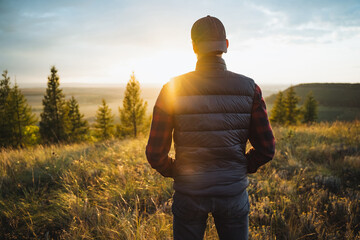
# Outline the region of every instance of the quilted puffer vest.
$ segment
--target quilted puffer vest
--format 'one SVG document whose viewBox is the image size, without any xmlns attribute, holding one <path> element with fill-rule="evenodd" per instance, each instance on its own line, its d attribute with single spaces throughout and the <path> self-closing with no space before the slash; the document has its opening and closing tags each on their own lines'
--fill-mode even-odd
<svg viewBox="0 0 360 240">
<path fill-rule="evenodd" d="M 245 157 L 245 149 L 248 138 L 255 85 L 253 80 L 242 75 L 227 71 L 224 59 L 213 56 L 202 58 L 198 61 L 195 71 L 177 77 L 168 83 L 168 87 L 172 89 L 172 98 L 174 121 L 174 131 L 173 136 L 176 155 L 174 165 L 175 169 L 174 184 L 174 190 L 187 194 L 202 196 L 232 196 L 242 192 L 248 186 L 247 171 L 247 161 Z"/>
</svg>

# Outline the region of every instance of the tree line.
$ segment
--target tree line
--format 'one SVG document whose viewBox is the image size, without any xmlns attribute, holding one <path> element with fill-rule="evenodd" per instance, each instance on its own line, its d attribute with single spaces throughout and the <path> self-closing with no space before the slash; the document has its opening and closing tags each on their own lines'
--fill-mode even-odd
<svg viewBox="0 0 360 240">
<path fill-rule="evenodd" d="M 149 125 L 146 116 L 147 102 L 143 100 L 140 96 L 141 91 L 139 83 L 135 77 L 134 73 L 132 73 L 126 87 L 123 102 L 123 106 L 119 108 L 120 124 L 114 125 L 114 115 L 104 99 L 98 108 L 95 122 L 91 128 L 88 122 L 80 111 L 78 102 L 74 96 L 67 100 L 60 86 L 60 78 L 58 74 L 58 70 L 53 66 L 50 71 L 48 78 L 46 91 L 42 100 L 43 110 L 40 115 L 40 120 L 36 117 L 23 94 L 16 83 L 12 86 L 7 70 L 3 71 L 2 78 L 0 81 L 0 147 L 21 147 L 38 144 L 43 144 L 66 143 L 93 140 L 101 140 L 116 137 L 136 136 L 141 132 L 145 132 Z"/>
<path fill-rule="evenodd" d="M 277 95 L 275 100 L 274 105 L 270 113 L 270 118 L 271 123 L 275 124 L 284 125 L 294 125 L 300 122 L 308 124 L 315 122 L 317 119 L 318 103 L 314 97 L 312 92 L 310 91 L 307 96 L 302 106 L 298 108 L 299 98 L 295 92 L 293 87 L 291 86 L 286 93 L 286 97 L 281 90 Z"/>
<path fill-rule="evenodd" d="M 2 74 L 2 78 L 0 82 L 0 147 L 5 147 L 9 146 L 16 147 L 23 146 L 27 144 L 31 144 L 34 140 L 34 133 L 36 133 L 37 129 L 34 125 L 37 121 L 37 120 L 31 109 L 27 103 L 25 98 L 18 87 L 17 82 L 12 88 L 11 85 L 10 78 L 6 69 Z"/>
<path fill-rule="evenodd" d="M 137 136 L 139 133 L 147 130 L 150 124 L 150 119 L 146 119 L 147 102 L 140 97 L 141 90 L 140 85 L 133 72 L 126 86 L 122 107 L 119 107 L 120 124 L 114 125 L 114 117 L 104 98 L 96 113 L 96 120 L 91 131 L 90 125 L 83 115 L 80 111 L 78 102 L 74 96 L 65 101 L 65 96 L 60 87 L 60 78 L 57 70 L 54 65 L 50 70 L 50 74 L 48 78 L 46 91 L 42 101 L 43 110 L 40 116 L 40 120 L 36 117 L 23 94 L 16 83 L 12 86 L 7 70 L 3 71 L 0 83 L 0 147 L 22 147 L 39 143 L 44 144 L 78 142 L 82 141 L 107 139 L 113 137 Z M 307 96 L 302 107 L 298 107 L 299 97 L 297 97 L 293 87 L 290 87 L 286 93 L 286 97 L 281 91 L 277 94 L 275 102 L 270 114 L 270 120 L 272 124 L 287 125 L 293 125 L 300 122 L 305 123 L 311 123 L 317 121 L 317 112 L 318 104 L 311 91 Z"/>
</svg>

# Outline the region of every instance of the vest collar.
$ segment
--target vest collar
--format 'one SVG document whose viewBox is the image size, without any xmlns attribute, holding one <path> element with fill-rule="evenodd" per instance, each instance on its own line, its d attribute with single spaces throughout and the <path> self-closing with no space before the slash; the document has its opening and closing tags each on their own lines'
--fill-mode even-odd
<svg viewBox="0 0 360 240">
<path fill-rule="evenodd" d="M 216 56 L 204 56 L 200 58 L 199 58 L 196 65 L 196 70 L 226 70 L 226 65 L 224 60 L 223 59 L 223 58 Z"/>
</svg>

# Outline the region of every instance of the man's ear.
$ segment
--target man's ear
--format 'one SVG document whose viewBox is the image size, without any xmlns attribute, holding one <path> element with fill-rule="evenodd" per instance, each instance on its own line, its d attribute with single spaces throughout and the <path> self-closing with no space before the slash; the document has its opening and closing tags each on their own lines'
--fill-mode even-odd
<svg viewBox="0 0 360 240">
<path fill-rule="evenodd" d="M 194 53 L 197 54 L 198 54 L 198 49 L 195 43 L 193 42 L 195 41 L 192 41 L 193 49 Z"/>
<path fill-rule="evenodd" d="M 229 46 L 229 42 L 227 38 L 226 41 L 227 49 Z"/>
</svg>

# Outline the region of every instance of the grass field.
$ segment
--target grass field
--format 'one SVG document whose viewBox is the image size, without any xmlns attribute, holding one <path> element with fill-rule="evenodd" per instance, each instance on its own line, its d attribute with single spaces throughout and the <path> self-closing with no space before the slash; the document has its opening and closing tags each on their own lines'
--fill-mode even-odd
<svg viewBox="0 0 360 240">
<path fill-rule="evenodd" d="M 171 213 L 172 193 L 172 180 L 163 178 L 150 167 L 145 158 L 146 136 L 138 139 L 112 140 L 107 142 L 52 146 L 18 150 L 3 150 L 0 155 L 0 239 L 172 239 L 172 217 Z M 250 176 L 249 195 L 251 204 L 250 217 L 250 239 L 360 239 L 360 121 L 342 123 L 323 123 L 310 126 L 282 127 L 274 127 L 277 144 L 275 160 L 260 169 L 258 173 Z M 218 239 L 211 216 L 208 222 L 205 239 Z"/>
</svg>

